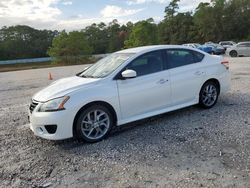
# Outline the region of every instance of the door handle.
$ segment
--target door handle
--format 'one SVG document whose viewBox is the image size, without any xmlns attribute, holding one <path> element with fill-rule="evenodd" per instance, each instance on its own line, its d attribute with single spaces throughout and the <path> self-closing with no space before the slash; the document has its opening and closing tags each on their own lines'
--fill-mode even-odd
<svg viewBox="0 0 250 188">
<path fill-rule="evenodd" d="M 196 71 L 194 74 L 194 75 L 199 76 L 205 74 L 201 71 Z"/>
<path fill-rule="evenodd" d="M 167 80 L 169 79 L 161 79 L 156 83 L 159 84 L 163 84 L 169 81 Z"/>
</svg>

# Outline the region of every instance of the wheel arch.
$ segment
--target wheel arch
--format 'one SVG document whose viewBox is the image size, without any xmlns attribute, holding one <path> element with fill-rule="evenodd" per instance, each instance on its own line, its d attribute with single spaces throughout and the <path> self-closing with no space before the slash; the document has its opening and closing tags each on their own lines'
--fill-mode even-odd
<svg viewBox="0 0 250 188">
<path fill-rule="evenodd" d="M 219 80 L 215 78 L 211 78 L 207 80 L 206 80 L 202 85 L 200 89 L 201 92 L 201 90 L 205 83 L 206 84 L 208 82 L 213 82 L 217 85 L 219 92 L 220 95 L 221 86 Z"/>
<path fill-rule="evenodd" d="M 79 109 L 74 118 L 73 125 L 73 135 L 75 138 L 76 132 L 76 123 L 78 118 L 82 111 L 83 111 L 87 108 L 93 105 L 97 105 L 96 104 L 104 106 L 109 109 L 112 114 L 114 118 L 115 124 L 117 123 L 117 114 L 113 106 L 107 102 L 103 101 L 99 100 L 101 101 L 93 101 L 86 104 Z"/>
</svg>

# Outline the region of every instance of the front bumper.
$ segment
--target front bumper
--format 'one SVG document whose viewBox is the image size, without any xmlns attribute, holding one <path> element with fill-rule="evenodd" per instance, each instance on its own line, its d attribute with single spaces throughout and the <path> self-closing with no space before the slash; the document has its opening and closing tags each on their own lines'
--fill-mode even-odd
<svg viewBox="0 0 250 188">
<path fill-rule="evenodd" d="M 37 136 L 41 137 L 45 139 L 54 140 L 61 140 L 73 137 L 73 128 L 74 114 L 69 110 L 65 110 L 53 112 L 37 112 L 36 109 L 39 108 L 39 103 L 38 106 L 34 109 L 33 113 L 29 112 L 30 128 L 34 133 Z M 56 131 L 52 131 L 54 133 L 49 133 L 50 131 L 47 130 L 46 127 L 55 126 L 56 124 Z"/>
</svg>

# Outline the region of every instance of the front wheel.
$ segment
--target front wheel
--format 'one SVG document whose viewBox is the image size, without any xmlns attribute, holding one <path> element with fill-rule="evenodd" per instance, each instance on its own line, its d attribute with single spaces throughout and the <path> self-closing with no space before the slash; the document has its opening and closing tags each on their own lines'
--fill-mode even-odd
<svg viewBox="0 0 250 188">
<path fill-rule="evenodd" d="M 216 83 L 209 81 L 204 84 L 201 89 L 199 99 L 199 105 L 204 108 L 209 109 L 207 108 L 212 108 L 217 102 L 219 94 L 219 89 Z"/>
<path fill-rule="evenodd" d="M 89 142 L 97 142 L 103 139 L 107 136 L 111 129 L 114 124 L 114 119 L 112 114 L 109 109 L 104 106 L 100 105 L 94 105 L 89 107 L 82 111 L 82 112 L 79 116 L 76 123 L 76 135 L 79 140 L 83 140 Z"/>
</svg>

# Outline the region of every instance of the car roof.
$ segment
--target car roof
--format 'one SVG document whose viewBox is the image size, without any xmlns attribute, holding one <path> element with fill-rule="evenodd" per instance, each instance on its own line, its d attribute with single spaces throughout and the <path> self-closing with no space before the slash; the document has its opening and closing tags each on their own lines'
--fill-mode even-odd
<svg viewBox="0 0 250 188">
<path fill-rule="evenodd" d="M 117 53 L 137 53 L 135 54 L 149 52 L 155 50 L 168 49 L 175 48 L 188 49 L 195 50 L 189 47 L 186 47 L 182 45 L 152 45 L 150 46 L 144 46 L 140 47 L 132 48 L 127 49 L 116 52 Z"/>
<path fill-rule="evenodd" d="M 182 44 L 185 45 L 195 45 L 200 43 L 185 43 L 187 44 Z"/>
<path fill-rule="evenodd" d="M 250 43 L 250 41 L 246 41 L 244 42 L 240 42 L 237 44 L 243 44 Z"/>
</svg>

